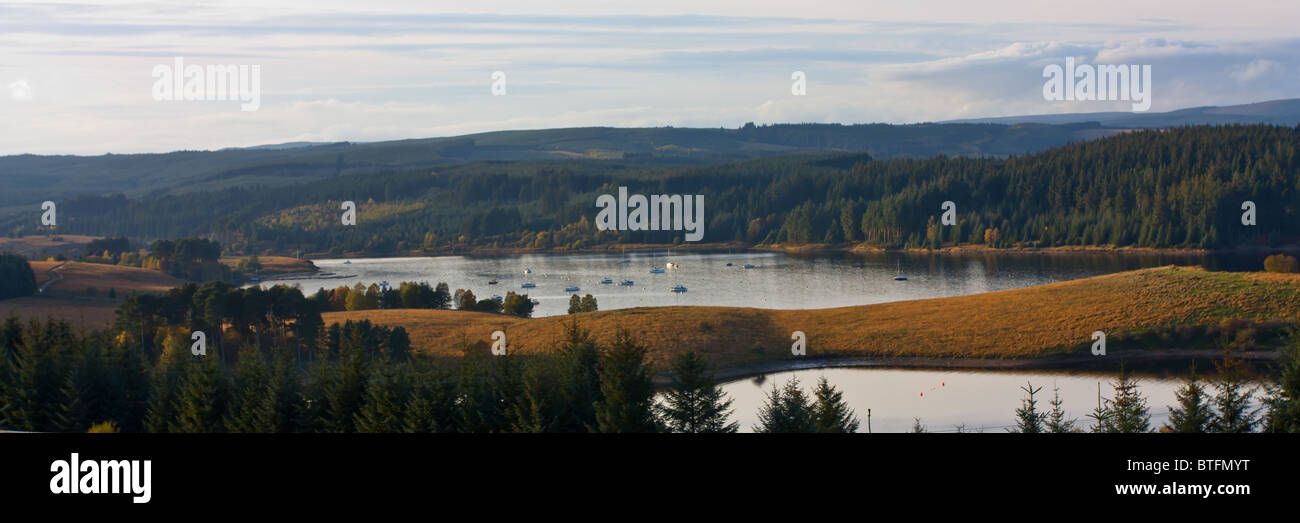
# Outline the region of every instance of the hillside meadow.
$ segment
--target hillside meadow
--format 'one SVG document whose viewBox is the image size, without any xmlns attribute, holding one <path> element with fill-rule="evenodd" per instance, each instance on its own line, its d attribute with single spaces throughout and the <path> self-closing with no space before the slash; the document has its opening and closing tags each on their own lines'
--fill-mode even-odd
<svg viewBox="0 0 1300 523">
<path fill-rule="evenodd" d="M 1295 322 L 1300 311 L 1300 274 L 1208 272 L 1200 268 L 1167 266 L 1005 291 L 955 297 L 814 310 L 779 310 L 727 307 L 672 307 L 636 308 L 532 319 L 454 310 L 377 310 L 324 313 L 325 324 L 362 319 L 406 328 L 416 349 L 439 355 L 456 356 L 465 344 L 489 340 L 493 330 L 505 330 L 512 353 L 551 351 L 573 320 L 603 343 L 610 343 L 619 329 L 626 329 L 650 348 L 650 360 L 662 366 L 674 355 L 689 348 L 705 353 L 721 368 L 791 358 L 791 334 L 797 330 L 806 333 L 808 357 L 907 357 L 1020 359 L 1089 351 L 1093 331 L 1106 331 L 1109 351 L 1137 350 L 1148 346 L 1213 346 L 1211 340 L 1225 331 L 1233 336 L 1252 335 Z"/>
</svg>

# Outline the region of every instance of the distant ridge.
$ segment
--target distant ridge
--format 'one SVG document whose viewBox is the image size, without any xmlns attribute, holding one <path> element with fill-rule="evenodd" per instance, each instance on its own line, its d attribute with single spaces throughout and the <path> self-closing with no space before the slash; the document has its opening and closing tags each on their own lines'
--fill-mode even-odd
<svg viewBox="0 0 1300 523">
<path fill-rule="evenodd" d="M 950 120 L 939 123 L 994 124 L 1012 125 L 1029 123 L 1057 125 L 1090 122 L 1096 122 L 1105 127 L 1119 129 L 1137 129 L 1160 128 L 1189 125 L 1256 124 L 1292 126 L 1300 125 L 1300 99 L 1284 99 L 1239 105 L 1194 107 L 1159 113 L 1114 112 L 1047 114 Z"/>
<path fill-rule="evenodd" d="M 942 156 L 993 157 L 1028 154 L 1054 147 L 1121 134 L 1129 130 L 1208 124 L 1248 123 L 1293 126 L 1300 124 L 1300 98 L 1223 107 L 1197 107 L 1162 113 L 1119 112 L 1021 116 L 910 124 L 801 124 L 745 125 L 738 128 L 619 127 L 588 127 L 484 132 L 460 136 L 369 142 L 320 142 L 300 141 L 216 150 L 197 150 L 142 154 L 0 156 L 0 216 L 51 199 L 120 193 L 129 198 L 254 186 L 277 187 L 344 176 L 366 175 L 404 170 L 430 171 L 454 164 L 511 161 L 615 164 L 625 167 L 662 167 L 712 164 L 776 156 L 810 154 L 866 154 L 875 159 Z"/>
</svg>

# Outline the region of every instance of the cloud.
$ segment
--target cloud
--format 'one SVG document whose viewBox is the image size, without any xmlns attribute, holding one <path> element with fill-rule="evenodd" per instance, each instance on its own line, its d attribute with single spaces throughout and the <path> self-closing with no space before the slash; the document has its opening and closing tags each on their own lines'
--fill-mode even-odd
<svg viewBox="0 0 1300 523">
<path fill-rule="evenodd" d="M 1300 96 L 1300 40 L 1291 37 L 1299 5 L 1263 17 L 1255 5 L 1226 9 L 1206 0 L 1143 3 L 1118 16 L 1098 7 L 1062 20 L 1058 11 L 1020 0 L 975 8 L 956 0 L 863 7 L 859 2 L 795 3 L 761 0 L 724 0 L 704 6 L 670 0 L 658 3 L 557 0 L 541 15 L 530 2 L 499 1 L 488 14 L 476 3 L 450 0 L 433 13 L 424 1 L 361 6 L 342 0 L 287 1 L 257 10 L 235 3 L 99 5 L 91 4 L 0 5 L 0 78 L 22 76 L 41 88 L 39 103 L 4 104 L 7 126 L 0 127 L 0 154 L 137 152 L 217 148 L 310 139 L 366 141 L 521 128 L 655 125 L 733 127 L 748 122 L 911 122 L 1034 113 L 1125 110 L 1128 105 L 1099 102 L 1054 103 L 1041 99 L 1042 68 L 1071 56 L 1083 63 L 1152 64 L 1155 87 L 1152 111 Z M 254 114 L 240 113 L 237 104 L 214 102 L 157 103 L 150 96 L 152 66 L 170 63 L 175 55 L 199 65 L 261 65 L 262 108 Z M 490 97 L 490 74 L 497 69 L 508 73 L 509 96 Z M 790 95 L 790 73 L 807 72 L 808 96 Z"/>
<path fill-rule="evenodd" d="M 31 100 L 33 97 L 33 91 L 27 79 L 20 79 L 8 84 L 11 99 L 16 102 L 25 102 Z"/>
<path fill-rule="evenodd" d="M 1257 59 L 1241 67 L 1232 69 L 1231 76 L 1239 82 L 1243 84 L 1251 83 L 1269 76 L 1281 74 L 1284 72 L 1284 67 L 1278 62 L 1267 59 Z"/>
</svg>

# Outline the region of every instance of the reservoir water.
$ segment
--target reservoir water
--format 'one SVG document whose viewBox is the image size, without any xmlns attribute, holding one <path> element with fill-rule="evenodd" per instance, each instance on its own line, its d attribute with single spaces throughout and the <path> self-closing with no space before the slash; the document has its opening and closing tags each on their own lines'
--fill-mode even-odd
<svg viewBox="0 0 1300 523">
<path fill-rule="evenodd" d="M 739 422 L 742 432 L 752 432 L 765 397 L 774 385 L 783 386 L 793 377 L 798 379 L 804 391 L 810 398 L 819 378 L 823 376 L 841 391 L 847 404 L 854 409 L 861 423 L 860 432 L 867 432 L 867 410 L 871 409 L 871 432 L 910 432 L 916 417 L 931 432 L 1004 432 L 1015 426 L 1015 410 L 1020 407 L 1027 383 L 1043 388 L 1034 396 L 1040 413 L 1049 410 L 1054 388 L 1058 387 L 1068 418 L 1077 418 L 1076 427 L 1086 431 L 1093 420 L 1087 417 L 1097 407 L 1099 383 L 1102 397 L 1113 398 L 1113 375 L 1089 373 L 894 369 L 868 367 L 812 369 L 780 372 L 726 383 L 722 387 L 734 402 L 732 420 Z M 1168 406 L 1176 405 L 1175 392 L 1183 384 L 1182 380 L 1138 376 L 1139 390 L 1147 400 L 1153 430 L 1169 420 Z M 1255 407 L 1262 396 L 1257 392 Z M 1218 390 L 1210 387 L 1211 394 Z"/>
<path fill-rule="evenodd" d="M 799 257 L 782 253 L 662 253 L 649 254 L 529 254 L 510 256 L 459 256 L 313 260 L 322 271 L 304 278 L 263 280 L 262 285 L 298 284 L 305 293 L 345 285 L 408 281 L 447 282 L 452 290 L 464 287 L 483 299 L 513 291 L 539 300 L 534 317 L 566 314 L 571 287 L 578 287 L 577 295 L 594 294 L 601 310 L 648 306 L 683 305 L 737 306 L 782 309 L 824 308 L 972 294 L 1031 286 L 1134 269 L 1172 264 L 1205 266 L 1212 269 L 1259 269 L 1259 260 L 1191 255 L 1115 254 L 1014 254 L 932 255 L 912 253 L 834 254 Z M 675 286 L 685 287 L 685 292 L 672 292 Z M 536 287 L 521 288 L 527 282 Z"/>
</svg>

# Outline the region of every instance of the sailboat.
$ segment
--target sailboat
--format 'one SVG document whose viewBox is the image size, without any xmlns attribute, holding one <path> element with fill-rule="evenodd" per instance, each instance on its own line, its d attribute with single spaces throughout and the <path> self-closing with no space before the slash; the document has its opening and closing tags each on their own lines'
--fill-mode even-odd
<svg viewBox="0 0 1300 523">
<path fill-rule="evenodd" d="M 901 274 L 901 261 L 896 261 L 896 274 L 897 274 L 894 278 L 895 281 L 907 281 L 908 279 L 907 277 Z"/>
</svg>

